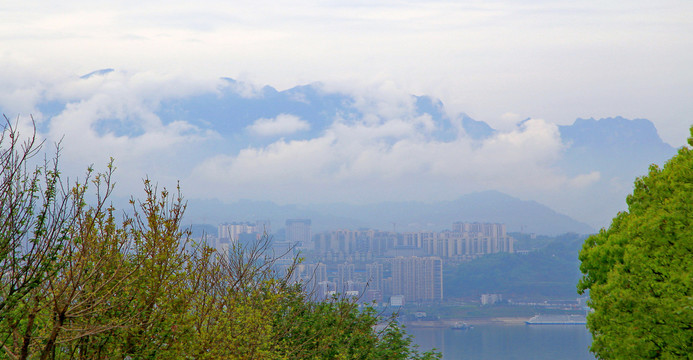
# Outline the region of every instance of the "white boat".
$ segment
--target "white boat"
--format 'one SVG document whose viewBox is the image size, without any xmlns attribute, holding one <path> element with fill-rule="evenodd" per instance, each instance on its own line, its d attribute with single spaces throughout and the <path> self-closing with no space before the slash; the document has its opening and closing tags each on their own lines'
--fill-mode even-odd
<svg viewBox="0 0 693 360">
<path fill-rule="evenodd" d="M 463 322 L 455 322 L 452 326 L 451 328 L 454 330 L 469 330 L 471 327 L 465 323 Z"/>
</svg>

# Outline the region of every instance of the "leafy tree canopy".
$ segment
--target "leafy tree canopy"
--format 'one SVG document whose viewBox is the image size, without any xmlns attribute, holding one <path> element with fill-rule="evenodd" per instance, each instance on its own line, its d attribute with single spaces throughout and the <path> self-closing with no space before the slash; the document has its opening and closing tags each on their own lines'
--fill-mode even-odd
<svg viewBox="0 0 693 360">
<path fill-rule="evenodd" d="M 110 204 L 114 166 L 109 164 L 105 173 L 98 173 L 89 169 L 81 182 L 65 184 L 60 177 L 58 157 L 32 168 L 31 159 L 42 149 L 34 134 L 23 138 L 7 120 L 7 126 L 0 131 L 0 359 L 436 359 L 440 355 L 432 352 L 419 353 L 394 319 L 379 317 L 372 308 L 361 309 L 353 300 L 338 298 L 314 303 L 299 283 L 291 281 L 297 263 L 277 265 L 277 259 L 268 255 L 269 240 L 266 236 L 257 243 L 233 246 L 228 253 L 220 253 L 202 243 L 193 242 L 189 231 L 180 226 L 187 205 L 179 191 L 170 192 L 144 180 L 144 201 L 131 200 L 129 215 L 123 215 Z"/>
<path fill-rule="evenodd" d="M 580 293 L 589 290 L 593 312 L 588 317 L 588 326 L 594 338 L 591 350 L 601 359 L 668 359 L 689 358 L 693 352 L 693 150 L 684 147 L 661 168 L 651 165 L 648 175 L 636 179 L 633 193 L 627 197 L 628 210 L 620 213 L 614 218 L 610 227 L 587 239 L 580 254 L 582 278 L 577 286 Z M 688 143 L 693 147 L 693 126 Z"/>
</svg>

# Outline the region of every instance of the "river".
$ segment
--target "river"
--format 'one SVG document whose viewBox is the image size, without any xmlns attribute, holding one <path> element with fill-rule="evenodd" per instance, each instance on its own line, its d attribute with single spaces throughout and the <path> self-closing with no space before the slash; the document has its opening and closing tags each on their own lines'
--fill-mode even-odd
<svg viewBox="0 0 693 360">
<path fill-rule="evenodd" d="M 425 328 L 407 327 L 406 332 L 414 336 L 414 343 L 420 345 L 420 350 L 428 350 L 435 348 L 441 351 L 445 360 L 461 359 L 470 360 L 594 360 L 595 358 L 588 350 L 591 343 L 591 335 L 584 325 L 523 325 L 477 325 L 468 330 L 455 330 L 448 328 Z"/>
</svg>

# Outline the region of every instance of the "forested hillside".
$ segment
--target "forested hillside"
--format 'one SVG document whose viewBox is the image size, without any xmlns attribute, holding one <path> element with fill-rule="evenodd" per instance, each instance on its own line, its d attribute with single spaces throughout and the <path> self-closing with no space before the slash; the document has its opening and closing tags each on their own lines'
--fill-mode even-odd
<svg viewBox="0 0 693 360">
<path fill-rule="evenodd" d="M 444 285 L 446 297 L 477 298 L 484 293 L 501 293 L 507 298 L 525 298 L 529 299 L 544 298 L 577 298 L 577 293 L 575 284 L 580 277 L 578 253 L 586 236 L 574 234 L 566 234 L 555 237 L 539 237 L 532 239 L 529 235 L 513 234 L 518 239 L 517 243 L 520 250 L 528 250 L 528 252 L 514 253 L 502 253 L 486 256 L 454 266 L 447 267 L 444 277 Z"/>
</svg>

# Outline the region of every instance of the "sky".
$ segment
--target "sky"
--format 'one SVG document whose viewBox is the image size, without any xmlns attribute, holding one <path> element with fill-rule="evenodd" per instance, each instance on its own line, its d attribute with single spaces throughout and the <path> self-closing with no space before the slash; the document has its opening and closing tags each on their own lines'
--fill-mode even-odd
<svg viewBox="0 0 693 360">
<path fill-rule="evenodd" d="M 305 184 L 305 178 L 290 174 L 282 184 L 255 180 L 289 171 L 249 170 L 247 163 L 281 166 L 282 158 L 311 157 L 324 167 L 305 170 L 313 176 L 346 161 L 346 166 L 323 181 L 344 180 L 344 189 L 363 189 L 376 178 L 381 187 L 371 187 L 366 198 L 376 199 L 384 187 L 394 193 L 409 193 L 421 185 L 407 176 L 417 169 L 402 167 L 404 163 L 433 168 L 446 166 L 443 145 L 421 141 L 414 133 L 423 120 L 407 117 L 407 94 L 428 95 L 440 99 L 451 116 L 463 112 L 506 133 L 478 152 L 463 144 L 461 153 L 476 158 L 478 168 L 489 162 L 517 168 L 517 183 L 505 183 L 491 166 L 462 189 L 450 185 L 461 174 L 433 172 L 418 181 L 436 181 L 452 196 L 493 186 L 517 196 L 550 201 L 551 193 L 540 194 L 548 184 L 557 193 L 599 178 L 599 174 L 587 173 L 571 177 L 556 172 L 550 165 L 563 144 L 557 143 L 555 124 L 570 124 L 577 118 L 622 116 L 628 118 L 647 118 L 655 124 L 662 139 L 676 148 L 685 144 L 693 110 L 693 1 L 648 1 L 260 1 L 98 1 L 67 0 L 61 1 L 0 1 L 0 80 L 0 105 L 8 114 L 37 114 L 36 104 L 43 99 L 67 99 L 74 104 L 55 120 L 49 139 L 64 139 L 66 157 L 77 164 L 100 162 L 112 155 L 122 162 L 126 178 L 143 172 L 166 179 L 195 177 L 190 174 L 208 174 L 206 180 L 190 180 L 197 194 L 200 183 L 215 188 L 237 186 L 250 196 L 270 187 L 290 192 L 302 184 L 329 193 L 327 185 Z M 249 94 L 267 84 L 280 90 L 320 81 L 326 89 L 354 94 L 386 121 L 376 127 L 334 128 L 327 134 L 303 143 L 277 141 L 265 148 L 249 148 L 237 153 L 205 154 L 201 165 L 187 162 L 191 169 L 162 165 L 187 146 L 194 148 L 216 136 L 184 123 L 162 124 L 151 111 L 162 98 L 186 96 L 217 89 L 222 75 L 250 83 Z M 86 136 L 97 117 L 136 118 L 145 133 L 135 138 Z M 259 119 L 248 131 L 249 136 L 277 136 L 287 131 L 303 131 L 311 125 L 288 114 L 276 119 Z M 108 81 L 78 82 L 77 77 L 105 67 L 118 70 Z M 383 152 L 377 139 L 394 134 L 403 140 L 394 148 Z M 218 183 L 211 178 L 232 177 L 234 168 L 250 180 Z M 589 207 L 573 208 L 563 205 L 560 210 L 579 215 L 589 213 Z M 518 130 L 516 122 L 528 118 L 537 119 L 530 127 Z M 353 153 L 335 148 L 335 144 L 357 144 Z M 397 166 L 397 171 L 385 171 L 380 165 Z M 501 161 L 513 155 L 518 162 Z M 260 189 L 242 187 L 252 183 Z"/>
</svg>

